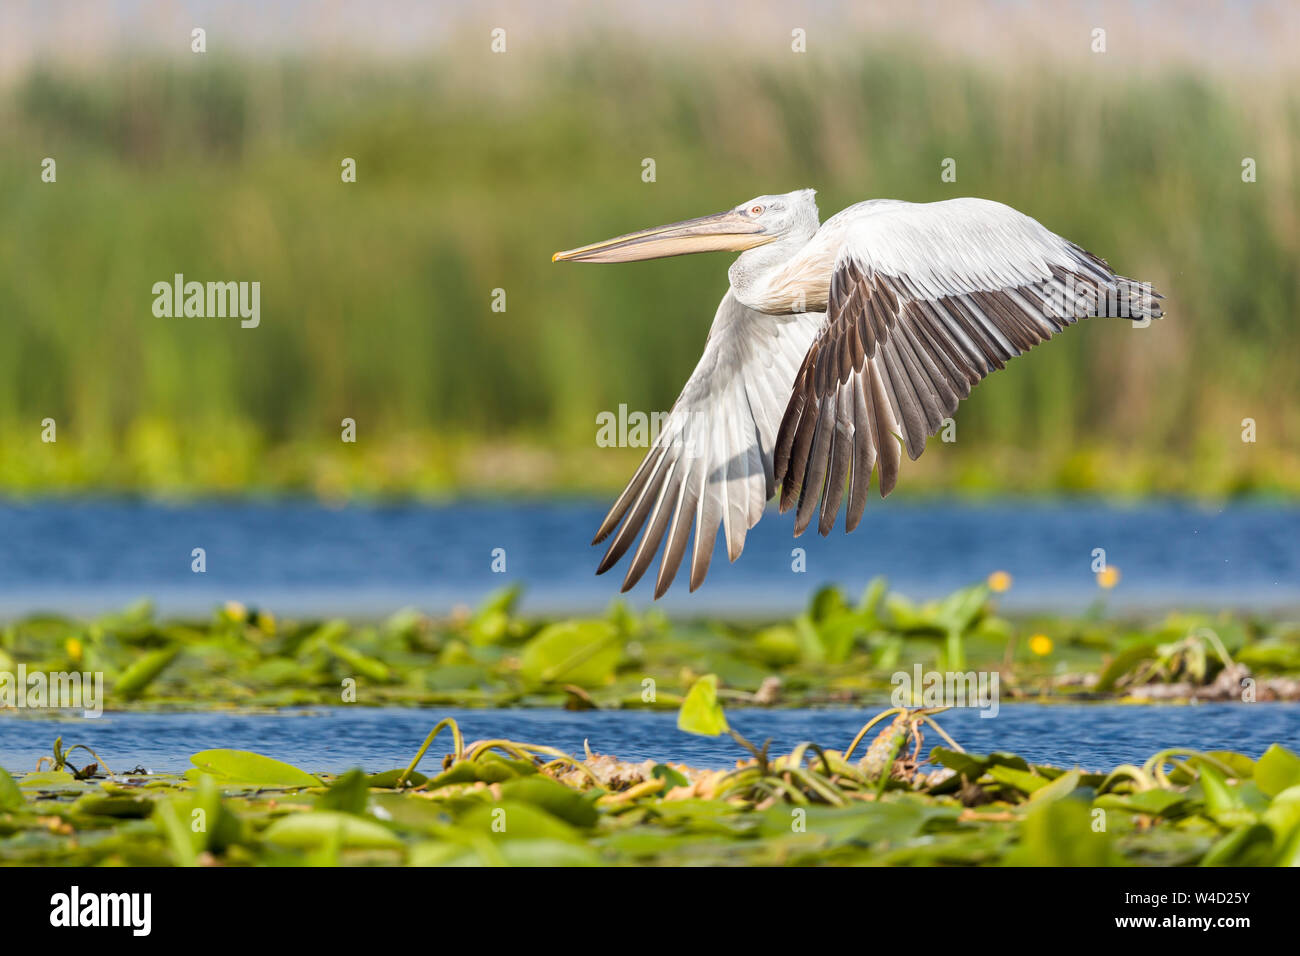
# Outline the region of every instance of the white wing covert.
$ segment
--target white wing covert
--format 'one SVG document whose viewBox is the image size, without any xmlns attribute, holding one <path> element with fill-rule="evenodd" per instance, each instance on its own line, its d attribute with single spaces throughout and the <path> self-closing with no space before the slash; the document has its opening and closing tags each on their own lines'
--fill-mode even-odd
<svg viewBox="0 0 1300 956">
<path fill-rule="evenodd" d="M 774 476 L 781 485 L 781 511 L 798 504 L 794 534 L 802 534 L 820 505 L 819 532 L 829 533 L 848 483 L 846 530 L 852 531 L 862 518 L 872 469 L 878 464 L 881 497 L 894 488 L 900 463 L 899 441 L 914 460 L 975 384 L 1009 360 L 1086 316 L 1160 317 L 1158 292 L 1111 272 L 1106 262 L 1004 204 L 978 199 L 957 199 L 927 204 L 875 201 L 849 208 L 822 227 L 842 237 L 830 280 L 825 322 L 801 363 L 777 439 Z"/>
</svg>

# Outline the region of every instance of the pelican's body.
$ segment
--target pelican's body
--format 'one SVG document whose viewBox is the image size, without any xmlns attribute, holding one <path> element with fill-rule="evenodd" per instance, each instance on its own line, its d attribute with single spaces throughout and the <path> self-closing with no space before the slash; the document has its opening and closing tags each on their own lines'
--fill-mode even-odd
<svg viewBox="0 0 1300 956">
<path fill-rule="evenodd" d="M 847 491 L 847 531 L 861 520 L 872 469 L 878 469 L 882 497 L 895 486 L 903 445 L 914 460 L 971 387 L 1010 359 L 1086 315 L 1116 315 L 1138 320 L 1161 315 L 1157 292 L 1114 274 L 1103 261 L 1006 205 L 981 199 L 957 199 L 925 204 L 876 199 L 851 206 L 820 224 L 812 189 L 758 198 L 720 214 L 660 227 L 556 254 L 555 260 L 620 262 L 706 251 L 740 251 L 728 272 L 731 287 L 720 303 L 701 359 L 647 456 L 605 519 L 593 543 L 614 535 L 597 573 L 615 565 L 641 533 L 622 588 L 632 588 L 664 545 L 655 597 L 667 591 L 685 555 L 692 526 L 690 590 L 703 582 L 721 523 L 731 561 L 740 555 L 746 535 L 780 486 L 782 512 L 797 504 L 795 535 L 801 534 L 820 505 L 819 531 L 828 533 Z"/>
</svg>

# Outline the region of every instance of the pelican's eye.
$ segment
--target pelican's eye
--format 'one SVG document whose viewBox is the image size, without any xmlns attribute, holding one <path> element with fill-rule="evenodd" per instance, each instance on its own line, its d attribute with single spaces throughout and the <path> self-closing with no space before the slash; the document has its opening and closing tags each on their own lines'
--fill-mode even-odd
<svg viewBox="0 0 1300 956">
<path fill-rule="evenodd" d="M 760 205 L 755 205 L 750 208 L 749 212 L 753 215 L 757 216 L 763 212 L 763 207 Z"/>
</svg>

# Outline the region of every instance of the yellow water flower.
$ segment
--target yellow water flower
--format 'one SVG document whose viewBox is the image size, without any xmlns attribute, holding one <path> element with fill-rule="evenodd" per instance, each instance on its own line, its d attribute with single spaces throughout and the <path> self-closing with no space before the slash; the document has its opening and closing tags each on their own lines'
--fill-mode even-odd
<svg viewBox="0 0 1300 956">
<path fill-rule="evenodd" d="M 65 649 L 69 659 L 75 662 L 79 662 L 82 658 L 83 652 L 83 646 L 80 640 L 76 638 L 69 638 L 65 644 Z"/>
<path fill-rule="evenodd" d="M 1119 582 L 1121 577 L 1120 570 L 1113 565 L 1109 565 L 1097 572 L 1097 582 L 1100 587 L 1104 589 L 1113 589 Z"/>
<path fill-rule="evenodd" d="M 227 617 L 233 621 L 241 622 L 247 619 L 247 608 L 239 602 L 231 600 L 224 605 L 224 611 Z"/>
<path fill-rule="evenodd" d="M 987 580 L 987 584 L 992 591 L 996 593 L 1004 592 L 1010 589 L 1013 580 L 1011 575 L 1004 571 L 999 570 L 990 574 Z"/>
<path fill-rule="evenodd" d="M 1045 656 L 1051 653 L 1053 649 L 1053 642 L 1047 635 L 1039 633 L 1032 636 L 1028 642 L 1030 650 L 1035 654 L 1041 656 Z"/>
</svg>

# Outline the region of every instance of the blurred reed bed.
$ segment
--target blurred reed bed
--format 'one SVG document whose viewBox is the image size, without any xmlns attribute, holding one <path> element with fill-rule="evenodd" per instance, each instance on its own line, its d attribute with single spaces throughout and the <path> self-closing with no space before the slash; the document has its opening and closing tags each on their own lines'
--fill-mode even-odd
<svg viewBox="0 0 1300 956">
<path fill-rule="evenodd" d="M 1300 294 L 1300 97 L 1283 82 L 1200 76 L 1176 65 L 1127 77 L 1118 57 L 1094 68 L 960 61 L 881 38 L 850 55 L 742 60 L 596 42 L 547 57 L 484 57 L 477 48 L 431 62 L 381 65 L 323 59 L 128 59 L 79 71 L 35 68 L 0 92 L 0 189 L 6 213 L 0 236 L 0 488 L 12 492 L 98 489 L 174 494 L 278 490 L 333 496 L 501 491 L 605 492 L 623 482 L 642 450 L 595 447 L 599 411 L 667 409 L 695 363 L 725 279 L 726 256 L 693 257 L 622 267 L 554 267 L 551 252 L 643 226 L 710 212 L 762 193 L 815 185 L 824 216 L 874 195 L 925 201 L 972 194 L 1008 202 L 1107 258 L 1123 274 L 1154 281 L 1167 297 L 1167 319 L 1143 330 L 1098 320 L 1053 341 L 980 387 L 958 413 L 958 438 L 906 467 L 903 492 L 1293 493 L 1300 490 L 1300 329 L 1294 319 Z M 260 281 L 262 326 L 245 331 L 232 319 L 154 318 L 152 284 L 180 272 L 190 279 Z M 57 185 L 38 181 L 42 157 L 58 159 Z M 342 158 L 357 159 L 358 183 L 340 183 Z M 40 442 L 42 418 L 58 421 L 58 443 Z M 341 419 L 356 419 L 358 443 L 339 441 Z M 939 181 L 944 157 L 957 160 L 957 183 Z M 1245 156 L 1258 162 L 1258 183 L 1241 182 Z M 641 181 L 643 158 L 655 158 L 656 183 Z M 1256 421 L 1257 442 L 1242 442 L 1244 418 Z M 496 288 L 506 290 L 506 312 L 491 310 Z"/>
</svg>

